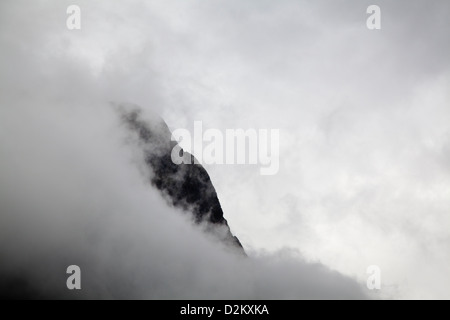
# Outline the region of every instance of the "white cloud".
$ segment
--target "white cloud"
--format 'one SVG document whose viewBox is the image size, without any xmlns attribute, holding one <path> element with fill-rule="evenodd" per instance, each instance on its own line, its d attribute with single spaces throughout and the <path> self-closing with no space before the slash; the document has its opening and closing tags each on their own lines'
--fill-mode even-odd
<svg viewBox="0 0 450 320">
<path fill-rule="evenodd" d="M 30 297 L 97 298 L 199 299 L 312 298 L 365 298 L 364 293 L 359 284 L 321 265 L 307 263 L 293 253 L 286 252 L 282 255 L 257 255 L 247 258 L 224 249 L 221 244 L 208 237 L 182 212 L 168 206 L 162 196 L 146 182 L 139 169 L 138 146 L 125 141 L 127 134 L 121 127 L 112 107 L 95 99 L 57 103 L 48 101 L 44 104 L 26 99 L 16 99 L 0 110 L 1 127 L 8 133 L 0 138 L 2 149 L 0 208 L 0 252 L 2 263 L 0 267 L 1 295 L 28 293 Z M 70 293 L 65 287 L 66 267 L 74 264 L 81 267 L 82 291 Z"/>
<path fill-rule="evenodd" d="M 114 122 L 112 115 L 97 106 L 98 101 L 130 101 L 160 112 L 171 128 L 191 128 L 195 120 L 201 120 L 209 128 L 281 128 L 280 173 L 273 177 L 260 177 L 256 168 L 245 166 L 207 166 L 232 229 L 247 248 L 274 250 L 288 246 L 299 249 L 308 260 L 320 261 L 365 283 L 367 265 L 380 264 L 385 285 L 393 285 L 382 290 L 386 296 L 405 297 L 448 298 L 448 239 L 449 153 L 449 74 L 448 1 L 378 2 L 382 10 L 382 30 L 369 32 L 365 25 L 367 2 L 355 1 L 277 2 L 243 1 L 145 1 L 114 2 L 108 1 L 77 1 L 82 9 L 82 30 L 78 32 L 65 30 L 65 8 L 73 2 L 39 2 L 3 1 L 0 5 L 1 135 L 2 154 L 10 155 L 10 164 L 25 169 L 29 160 L 12 158 L 21 144 L 28 145 L 30 136 L 37 139 L 44 129 L 35 125 L 41 120 L 49 126 L 46 137 L 30 145 L 35 154 L 63 156 L 50 142 L 57 146 L 63 143 L 53 135 L 52 123 L 61 133 L 68 117 L 87 123 L 82 127 L 95 129 L 98 118 L 104 118 L 104 126 Z M 21 121 L 35 127 L 32 132 L 19 130 Z M 0 188 L 14 194 L 12 186 L 3 179 Z M 60 104 L 66 106 L 71 100 L 74 108 L 55 108 Z M 33 111 L 27 109 L 31 100 L 37 105 Z M 73 142 L 90 141 L 87 135 Z M 79 125 L 74 119 L 72 126 L 76 133 Z M 118 152 L 111 145 L 108 153 Z"/>
</svg>

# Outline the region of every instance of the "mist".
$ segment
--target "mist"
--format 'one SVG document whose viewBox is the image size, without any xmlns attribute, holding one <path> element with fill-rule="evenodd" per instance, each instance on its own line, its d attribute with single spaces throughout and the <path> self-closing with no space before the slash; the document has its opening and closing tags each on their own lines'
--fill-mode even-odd
<svg viewBox="0 0 450 320">
<path fill-rule="evenodd" d="M 9 295 L 49 296 L 58 297 L 220 298 L 293 297 L 365 297 L 368 266 L 378 265 L 382 272 L 382 289 L 369 294 L 376 298 L 448 298 L 450 179 L 450 126 L 449 1 L 301 1 L 199 1 L 91 1 L 5 0 L 0 2 L 0 288 Z M 202 121 L 205 130 L 249 129 L 280 130 L 278 174 L 261 177 L 258 166 L 205 164 L 233 234 L 238 237 L 249 257 L 243 260 L 203 231 L 204 226 L 196 226 L 185 212 L 173 207 L 149 183 L 141 148 L 127 133 L 112 105 L 130 103 L 161 116 L 172 132 L 183 127 L 192 133 L 195 121 Z M 65 285 L 67 265 L 81 266 L 83 290 L 69 293 Z M 381 30 L 366 29 L 367 7 L 374 4 L 381 6 Z M 68 30 L 66 7 L 75 4 L 81 8 L 81 30 Z"/>
<path fill-rule="evenodd" d="M 147 180 L 142 172 L 144 165 L 138 143 L 132 141 L 113 105 L 93 100 L 85 99 L 75 102 L 41 104 L 35 101 L 10 101 L 8 109 L 2 108 L 0 120 L 1 128 L 9 134 L 1 136 L 2 161 L 0 168 L 1 189 L 0 196 L 0 243 L 2 296 L 38 298 L 77 299 L 84 298 L 119 299 L 233 299 L 366 298 L 360 284 L 318 263 L 309 263 L 295 250 L 284 250 L 275 254 L 251 252 L 249 257 L 244 257 L 206 233 L 201 225 L 196 225 L 191 215 L 169 205 L 158 191 Z M 66 289 L 66 268 L 71 265 L 79 265 L 82 273 L 82 288 L 79 292 Z M 96 116 L 91 116 L 94 107 Z"/>
</svg>

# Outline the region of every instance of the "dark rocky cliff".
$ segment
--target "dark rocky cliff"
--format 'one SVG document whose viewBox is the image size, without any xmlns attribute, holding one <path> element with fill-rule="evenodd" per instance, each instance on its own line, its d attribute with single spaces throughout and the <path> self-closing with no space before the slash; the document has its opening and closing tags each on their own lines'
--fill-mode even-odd
<svg viewBox="0 0 450 320">
<path fill-rule="evenodd" d="M 233 236 L 224 215 L 214 187 L 206 170 L 199 164 L 194 164 L 194 157 L 180 148 L 183 157 L 191 157 L 190 164 L 174 164 L 171 157 L 172 149 L 177 146 L 176 142 L 171 140 L 172 134 L 164 121 L 156 115 L 149 121 L 142 120 L 140 109 L 134 108 L 130 110 L 120 109 L 121 117 L 127 128 L 136 134 L 139 140 L 139 144 L 144 153 L 145 162 L 150 170 L 149 179 L 152 185 L 157 188 L 171 205 L 182 209 L 187 213 L 191 213 L 196 223 L 207 222 L 207 229 L 224 243 L 237 249 L 244 254 L 244 250 L 237 237 Z"/>
</svg>

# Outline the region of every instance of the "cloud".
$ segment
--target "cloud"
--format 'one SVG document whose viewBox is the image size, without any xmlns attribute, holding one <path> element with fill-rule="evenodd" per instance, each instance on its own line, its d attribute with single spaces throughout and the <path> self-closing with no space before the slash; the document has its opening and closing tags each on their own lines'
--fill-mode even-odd
<svg viewBox="0 0 450 320">
<path fill-rule="evenodd" d="M 319 264 L 308 263 L 292 254 L 258 255 L 248 258 L 226 250 L 213 238 L 209 237 L 180 210 L 168 206 L 164 199 L 146 180 L 139 170 L 138 145 L 126 143 L 127 134 L 109 104 L 93 100 L 89 103 L 48 103 L 44 105 L 31 101 L 15 100 L 1 110 L 1 126 L 8 134 L 0 138 L 2 149 L 0 208 L 0 253 L 2 262 L 0 269 L 3 296 L 22 296 L 34 298 L 104 298 L 192 299 L 219 298 L 225 299 L 286 298 L 366 298 L 360 286 L 352 280 Z M 66 268 L 71 264 L 79 265 L 82 271 L 82 291 L 72 293 L 65 288 Z M 93 105 L 97 109 L 93 117 Z"/>
<path fill-rule="evenodd" d="M 18 214 L 8 226 L 0 225 L 4 239 L 14 239 L 25 246 L 30 245 L 17 237 L 20 232 L 31 232 L 23 224 L 41 231 L 33 239 L 45 239 L 51 235 L 44 223 L 60 223 L 52 229 L 67 232 L 67 240 L 79 241 L 79 235 L 58 226 L 72 223 L 90 232 L 93 243 L 110 230 L 102 224 L 88 223 L 92 214 L 75 219 L 79 214 L 53 215 L 67 206 L 77 209 L 86 199 L 78 189 L 89 190 L 95 202 L 109 210 L 87 206 L 75 212 L 115 211 L 97 198 L 122 199 L 116 206 L 125 207 L 134 203 L 127 192 L 140 183 L 140 175 L 133 172 L 137 160 L 126 159 L 118 127 L 105 102 L 132 102 L 160 113 L 171 129 L 192 128 L 194 120 L 202 120 L 205 128 L 245 128 L 280 129 L 280 172 L 274 177 L 261 177 L 253 166 L 206 166 L 231 227 L 248 250 L 273 252 L 285 247 L 295 247 L 309 261 L 319 261 L 335 270 L 365 282 L 367 265 L 378 264 L 382 270 L 383 295 L 410 298 L 448 298 L 448 244 L 449 148 L 449 38 L 448 1 L 377 1 L 382 11 L 382 30 L 371 32 L 365 27 L 367 1 L 237 1 L 135 1 L 124 3 L 117 1 L 76 1 L 82 9 L 82 30 L 69 32 L 65 27 L 66 9 L 74 1 L 2 1 L 0 5 L 0 112 L 1 180 L 2 220 L 16 216 L 5 212 L 34 212 L 30 208 L 40 208 L 41 213 L 30 217 Z M 150 199 L 148 187 L 141 187 L 148 201 L 158 210 L 157 197 Z M 110 186 L 128 180 L 129 188 L 115 189 Z M 14 249 L 9 240 L 3 249 L 10 254 Z M 15 208 L 20 199 L 25 199 L 26 208 Z M 54 236 L 42 248 L 55 247 Z M 175 212 L 154 217 L 179 216 Z M 161 202 L 161 212 L 171 211 Z M 73 143 L 69 149 L 65 138 L 71 138 Z M 81 250 L 80 256 L 88 257 L 88 251 Z M 47 248 L 48 257 L 57 249 Z"/>
</svg>

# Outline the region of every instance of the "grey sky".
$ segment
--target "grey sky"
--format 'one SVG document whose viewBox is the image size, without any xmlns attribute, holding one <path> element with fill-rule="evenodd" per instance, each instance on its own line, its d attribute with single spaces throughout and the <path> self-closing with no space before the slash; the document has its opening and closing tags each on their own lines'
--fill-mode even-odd
<svg viewBox="0 0 450 320">
<path fill-rule="evenodd" d="M 380 295 L 387 297 L 418 298 L 448 298 L 449 239 L 450 177 L 449 173 L 450 145 L 449 105 L 450 5 L 448 1 L 199 1 L 34 1 L 2 1 L 0 5 L 0 120 L 2 175 L 11 175 L 13 167 L 35 171 L 15 150 L 27 147 L 27 156 L 42 153 L 42 165 L 63 156 L 65 141 L 59 133 L 72 132 L 79 149 L 102 155 L 92 137 L 110 132 L 120 142 L 120 134 L 114 131 L 114 116 L 102 107 L 105 101 L 131 102 L 159 112 L 171 128 L 192 128 L 194 120 L 201 120 L 207 128 L 277 128 L 281 130 L 280 173 L 272 177 L 261 177 L 256 166 L 207 166 L 231 227 L 249 252 L 276 251 L 286 247 L 296 248 L 307 261 L 320 261 L 331 268 L 365 283 L 367 266 L 374 264 L 381 266 L 385 286 Z M 82 30 L 70 31 L 65 28 L 66 9 L 69 4 L 79 4 L 82 11 Z M 371 4 L 380 5 L 382 13 L 382 30 L 372 32 L 366 28 L 366 7 Z M 15 194 L 8 179 L 2 177 L 1 190 Z M 87 155 L 88 168 L 95 169 L 93 156 Z M 127 169 L 113 179 L 121 180 L 133 169 Z M 99 121 L 111 130 L 96 130 Z M 106 168 L 99 180 L 109 175 Z"/>
</svg>

